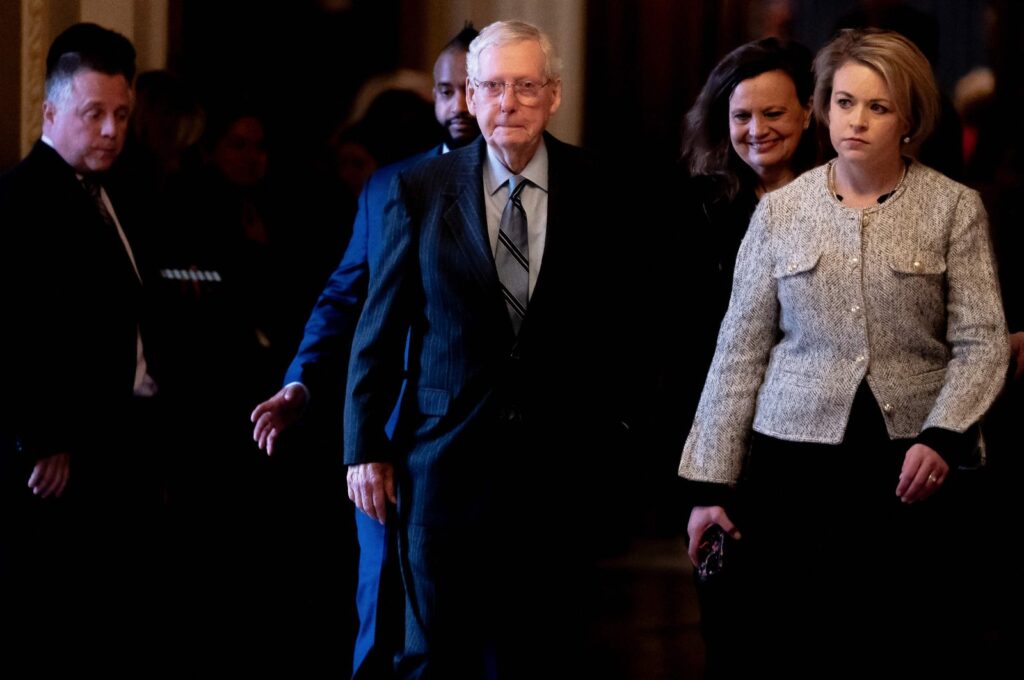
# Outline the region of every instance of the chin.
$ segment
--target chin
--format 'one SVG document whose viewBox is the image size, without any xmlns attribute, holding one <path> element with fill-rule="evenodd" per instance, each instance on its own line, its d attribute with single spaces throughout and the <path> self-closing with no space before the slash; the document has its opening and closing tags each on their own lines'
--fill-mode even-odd
<svg viewBox="0 0 1024 680">
<path fill-rule="evenodd" d="M 457 138 L 450 135 L 445 135 L 445 144 L 451 149 L 455 149 L 463 147 L 474 141 L 477 137 L 476 133 L 471 135 L 462 136 Z"/>
<path fill-rule="evenodd" d="M 755 161 L 757 165 L 768 167 L 779 165 L 785 162 L 784 154 L 779 150 L 773 150 L 763 154 L 752 154 L 751 158 Z"/>
<path fill-rule="evenodd" d="M 113 160 L 107 161 L 88 162 L 85 164 L 89 172 L 104 172 L 110 169 L 113 164 Z"/>
</svg>

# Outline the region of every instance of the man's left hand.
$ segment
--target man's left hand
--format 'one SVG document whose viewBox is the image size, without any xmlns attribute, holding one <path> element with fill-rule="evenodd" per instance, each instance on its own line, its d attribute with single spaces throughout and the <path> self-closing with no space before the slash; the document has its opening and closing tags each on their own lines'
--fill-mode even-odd
<svg viewBox="0 0 1024 680">
<path fill-rule="evenodd" d="M 387 520 L 387 503 L 397 504 L 397 497 L 395 489 L 393 464 L 387 463 L 366 463 L 349 466 L 347 474 L 348 496 L 361 511 L 382 524 Z"/>
</svg>

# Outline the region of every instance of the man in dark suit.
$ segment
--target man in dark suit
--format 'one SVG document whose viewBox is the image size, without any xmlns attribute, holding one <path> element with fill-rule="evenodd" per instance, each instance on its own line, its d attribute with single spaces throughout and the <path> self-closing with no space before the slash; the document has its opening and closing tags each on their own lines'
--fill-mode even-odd
<svg viewBox="0 0 1024 680">
<path fill-rule="evenodd" d="M 444 144 L 384 168 L 370 177 L 360 196 L 352 236 L 341 262 L 330 278 L 307 323 L 301 345 L 286 374 L 284 388 L 253 411 L 254 439 L 272 455 L 278 437 L 315 406 L 318 415 L 340 433 L 340 405 L 335 397 L 343 396 L 352 336 L 366 296 L 368 280 L 381 249 L 382 225 L 389 185 L 400 170 L 468 144 L 477 138 L 479 130 L 466 105 L 466 55 L 470 42 L 477 36 L 477 31 L 468 25 L 445 46 L 434 64 L 435 115 L 444 132 Z M 394 556 L 394 522 L 380 521 L 356 510 L 356 524 L 360 550 L 358 584 L 356 601 L 360 624 L 354 651 L 353 679 L 389 677 L 393 654 L 400 648 L 402 600 L 401 585 Z"/>
<path fill-rule="evenodd" d="M 123 148 L 129 119 L 135 52 L 127 38 L 93 24 L 76 24 L 58 36 L 48 52 L 42 136 L 25 159 L 0 181 L 0 221 L 3 241 L 2 302 L 7 327 L 4 366 L 6 394 L 0 413 L 0 498 L 3 504 L 3 554 L 0 558 L 3 594 L 40 616 L 38 622 L 48 634 L 82 603 L 74 598 L 90 591 L 102 592 L 105 604 L 116 608 L 130 599 L 122 584 L 138 575 L 133 561 L 113 557 L 114 547 L 129 555 L 121 528 L 145 480 L 138 472 L 151 468 L 143 452 L 132 450 L 122 435 L 131 429 L 136 399 L 155 393 L 142 335 L 143 295 L 139 256 L 130 243 L 132 210 L 107 173 Z M 30 639 L 41 631 L 25 630 Z"/>
<path fill-rule="evenodd" d="M 405 649 L 398 665 L 401 676 L 453 678 L 585 675 L 576 655 L 585 607 L 589 539 L 599 521 L 591 515 L 619 428 L 622 290 L 630 281 L 616 263 L 626 255 L 609 182 L 585 153 L 544 132 L 561 101 L 559 63 L 549 39 L 533 25 L 500 21 L 485 28 L 469 49 L 467 95 L 484 137 L 480 142 L 402 171 L 392 184 L 381 255 L 352 347 L 344 433 L 350 495 L 362 510 L 382 521 L 397 496 L 402 568 L 407 600 Z M 406 384 L 394 436 L 389 440 L 382 432 L 405 380 Z"/>
</svg>

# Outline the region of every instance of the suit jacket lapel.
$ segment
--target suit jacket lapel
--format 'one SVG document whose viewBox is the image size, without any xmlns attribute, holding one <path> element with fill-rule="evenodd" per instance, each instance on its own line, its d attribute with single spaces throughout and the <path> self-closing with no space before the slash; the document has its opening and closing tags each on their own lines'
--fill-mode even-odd
<svg viewBox="0 0 1024 680">
<path fill-rule="evenodd" d="M 548 153 L 548 209 L 544 251 L 538 276 L 533 292 L 530 298 L 527 314 L 523 327 L 538 303 L 542 303 L 547 296 L 544 292 L 552 285 L 548 280 L 557 279 L 560 263 L 564 268 L 563 250 L 571 257 L 572 243 L 563 243 L 563 239 L 570 239 L 572 235 L 567 232 L 566 223 L 572 220 L 572 212 L 565 210 L 563 206 L 573 206 L 575 198 L 571 194 L 573 169 L 567 166 L 563 143 L 548 133 L 544 133 L 545 143 Z"/>
<path fill-rule="evenodd" d="M 445 203 L 444 220 L 453 233 L 455 241 L 463 251 L 471 267 L 483 284 L 495 288 L 499 285 L 487 228 L 486 212 L 484 205 L 482 174 L 482 155 L 486 152 L 481 139 L 472 147 L 461 153 L 444 187 Z"/>
</svg>

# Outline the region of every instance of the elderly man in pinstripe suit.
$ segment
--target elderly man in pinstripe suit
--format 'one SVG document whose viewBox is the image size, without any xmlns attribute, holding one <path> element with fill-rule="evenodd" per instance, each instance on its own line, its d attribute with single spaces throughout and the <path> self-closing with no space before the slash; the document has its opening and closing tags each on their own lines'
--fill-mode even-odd
<svg viewBox="0 0 1024 680">
<path fill-rule="evenodd" d="M 357 330 L 351 360 L 344 432 L 350 494 L 366 513 L 383 518 L 389 499 L 397 499 L 403 574 L 407 591 L 406 647 L 397 666 L 405 677 L 481 677 L 537 673 L 541 658 L 548 673 L 571 669 L 580 626 L 568 619 L 579 611 L 581 574 L 588 534 L 584 516 L 600 487 L 595 476 L 622 426 L 614 408 L 620 324 L 607 323 L 622 289 L 600 285 L 624 245 L 610 234 L 612 204 L 598 199 L 604 178 L 586 154 L 544 132 L 562 99 L 558 60 L 547 36 L 528 23 L 499 22 L 484 29 L 469 49 L 467 95 L 484 137 L 480 142 L 401 172 L 392 185 L 382 258 Z M 392 441 L 381 434 L 404 377 L 409 381 Z M 409 335 L 408 370 L 400 370 Z"/>
</svg>

